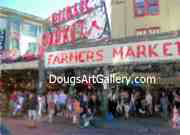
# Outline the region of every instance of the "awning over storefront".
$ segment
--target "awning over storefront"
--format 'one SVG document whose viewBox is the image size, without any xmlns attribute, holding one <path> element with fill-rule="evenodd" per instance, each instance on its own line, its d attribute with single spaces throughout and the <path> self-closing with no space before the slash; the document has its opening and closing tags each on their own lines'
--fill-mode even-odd
<svg viewBox="0 0 190 135">
<path fill-rule="evenodd" d="M 30 62 L 20 62 L 8 64 L 0 64 L 0 70 L 16 70 L 31 69 L 37 69 L 39 64 L 39 62 L 37 61 L 32 61 Z"/>
</svg>

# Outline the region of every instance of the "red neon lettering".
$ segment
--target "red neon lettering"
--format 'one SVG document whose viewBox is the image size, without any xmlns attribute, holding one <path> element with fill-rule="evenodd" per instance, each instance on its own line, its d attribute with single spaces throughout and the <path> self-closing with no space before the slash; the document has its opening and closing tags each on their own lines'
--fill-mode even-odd
<svg viewBox="0 0 190 135">
<path fill-rule="evenodd" d="M 52 44 L 50 45 L 57 45 L 56 40 L 56 30 L 55 32 L 51 32 L 52 38 Z"/>
<path fill-rule="evenodd" d="M 70 6 L 66 7 L 66 16 L 67 20 L 71 19 L 72 17 L 72 11 Z"/>
<path fill-rule="evenodd" d="M 61 56 L 61 62 L 62 64 L 67 63 L 68 63 L 68 57 L 67 53 L 62 53 Z"/>
<path fill-rule="evenodd" d="M 45 32 L 42 37 L 42 45 L 44 46 L 48 46 L 49 45 L 48 42 L 48 34 L 49 33 Z"/>
<path fill-rule="evenodd" d="M 65 16 L 65 12 L 66 11 L 62 10 L 60 11 L 59 12 L 60 18 L 60 22 L 62 22 L 66 20 Z"/>
<path fill-rule="evenodd" d="M 88 7 L 89 0 L 81 0 L 80 5 L 80 11 L 81 13 L 85 13 L 91 10 L 93 8 Z"/>
<path fill-rule="evenodd" d="M 54 54 L 50 54 L 49 56 L 48 54 L 48 64 L 51 64 L 52 59 L 53 55 Z"/>
<path fill-rule="evenodd" d="M 179 57 L 180 55 L 180 41 L 178 41 L 175 43 L 177 47 L 177 53 Z"/>
<path fill-rule="evenodd" d="M 132 48 L 133 47 L 128 47 L 127 52 L 125 57 L 127 58 L 128 57 L 135 57 L 135 53 Z"/>
<path fill-rule="evenodd" d="M 58 20 L 58 16 L 57 13 L 53 13 L 52 18 L 52 23 L 53 25 L 57 24 Z"/>
<path fill-rule="evenodd" d="M 104 55 L 103 57 L 103 52 L 104 52 L 101 48 L 101 50 L 96 51 L 96 61 L 103 61 Z"/>
<path fill-rule="evenodd" d="M 113 58 L 118 57 L 119 54 L 120 59 L 123 59 L 123 48 L 121 47 L 122 48 L 117 49 L 119 48 L 113 48 L 113 55 L 112 56 Z"/>
<path fill-rule="evenodd" d="M 88 50 L 90 51 L 87 51 L 87 62 L 93 62 L 94 58 L 94 52 L 92 50 Z"/>
<path fill-rule="evenodd" d="M 60 60 L 58 56 L 57 55 L 54 57 L 53 64 L 60 64 Z"/>
<path fill-rule="evenodd" d="M 60 44 L 64 44 L 64 35 L 65 33 L 64 28 L 60 28 Z"/>
<path fill-rule="evenodd" d="M 78 61 L 78 57 L 77 52 L 70 52 L 69 55 L 69 60 L 70 62 L 74 61 L 74 62 Z"/>
<path fill-rule="evenodd" d="M 150 44 L 148 49 L 149 53 L 149 57 L 158 57 L 159 56 L 155 51 L 155 50 L 157 46 L 157 44 L 152 47 Z"/>
<path fill-rule="evenodd" d="M 55 44 L 58 44 L 56 45 L 60 44 L 61 38 L 61 30 L 59 28 L 55 33 Z"/>
<path fill-rule="evenodd" d="M 69 27 L 66 27 L 64 30 L 64 37 L 63 35 L 64 39 L 64 44 L 69 42 L 68 33 L 69 35 Z"/>
<path fill-rule="evenodd" d="M 137 47 L 137 57 L 142 57 L 140 56 L 146 57 L 146 53 L 144 52 L 146 52 L 146 48 L 145 45 L 140 45 L 138 46 Z"/>
<path fill-rule="evenodd" d="M 98 30 L 101 30 L 101 27 L 98 25 L 96 20 L 95 20 L 93 21 L 92 22 L 91 27 L 92 27 Z"/>
<path fill-rule="evenodd" d="M 79 53 L 79 61 L 80 63 L 84 63 L 85 62 L 84 57 L 84 53 L 86 53 L 82 51 L 80 52 Z"/>
<path fill-rule="evenodd" d="M 79 20 L 78 24 L 79 22 L 80 32 L 80 38 L 82 39 L 86 38 L 86 33 L 84 27 L 85 23 L 84 25 L 84 20 Z"/>
<path fill-rule="evenodd" d="M 78 6 L 77 2 L 76 4 L 75 2 L 73 10 L 73 14 L 75 17 L 79 15 Z"/>
<path fill-rule="evenodd" d="M 74 23 L 70 28 L 70 33 L 71 41 L 73 45 L 76 45 L 76 41 L 75 43 L 76 39 L 76 24 Z"/>
<path fill-rule="evenodd" d="M 85 7 L 85 0 L 81 0 L 80 5 L 80 12 L 83 13 L 84 13 Z"/>
<path fill-rule="evenodd" d="M 48 46 L 52 45 L 53 39 L 53 35 L 49 32 L 45 32 L 42 38 L 43 42 L 42 43 L 43 45 Z"/>
<path fill-rule="evenodd" d="M 170 42 L 166 42 L 168 43 L 164 43 L 163 48 L 164 57 L 165 56 L 171 56 L 173 54 L 169 53 L 169 48 L 171 47 L 172 43 Z"/>
</svg>

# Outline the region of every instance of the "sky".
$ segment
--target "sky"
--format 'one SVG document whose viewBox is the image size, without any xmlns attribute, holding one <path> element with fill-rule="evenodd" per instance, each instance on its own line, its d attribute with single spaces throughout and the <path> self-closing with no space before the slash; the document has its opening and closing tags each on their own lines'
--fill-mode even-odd
<svg viewBox="0 0 190 135">
<path fill-rule="evenodd" d="M 37 16 L 44 18 L 44 19 L 48 17 L 54 12 L 59 11 L 57 10 L 62 9 L 68 5 L 70 5 L 72 6 L 75 2 L 79 2 L 81 0 L 0 0 L 0 6 L 6 7 L 14 9 Z M 108 8 L 107 8 L 110 15 L 110 10 L 109 5 L 111 0 L 105 0 Z"/>
</svg>

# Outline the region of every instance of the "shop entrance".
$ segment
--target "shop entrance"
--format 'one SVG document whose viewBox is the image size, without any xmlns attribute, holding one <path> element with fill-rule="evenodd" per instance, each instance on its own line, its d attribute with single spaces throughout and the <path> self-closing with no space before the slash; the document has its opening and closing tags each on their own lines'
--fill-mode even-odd
<svg viewBox="0 0 190 135">
<path fill-rule="evenodd" d="M 25 91 L 36 92 L 37 90 L 37 84 L 36 86 L 38 79 L 38 70 L 32 69 L 34 70 L 29 70 L 30 69 L 26 70 L 3 70 L 1 75 L 1 79 L 3 83 L 2 86 L 2 90 L 6 93 L 12 93 L 14 91 Z"/>
</svg>

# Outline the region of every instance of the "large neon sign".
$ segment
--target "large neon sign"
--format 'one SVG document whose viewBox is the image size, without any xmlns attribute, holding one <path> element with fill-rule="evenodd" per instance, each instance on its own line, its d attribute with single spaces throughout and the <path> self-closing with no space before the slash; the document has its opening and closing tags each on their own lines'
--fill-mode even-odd
<svg viewBox="0 0 190 135">
<path fill-rule="evenodd" d="M 88 7 L 90 6 L 89 1 L 90 0 L 81 0 L 81 2 L 79 3 L 75 3 L 74 6 L 70 7 L 72 6 L 68 6 L 62 10 L 61 10 L 57 13 L 53 13 L 49 20 L 51 25 L 56 25 L 64 22 L 69 21 L 74 18 L 78 16 L 83 15 L 91 11 L 93 11 L 91 10 L 95 7 Z"/>
<path fill-rule="evenodd" d="M 93 40 L 98 41 L 96 40 L 101 40 L 110 36 L 110 30 L 106 28 L 109 27 L 109 23 L 107 15 L 104 1 L 100 0 L 81 0 L 81 2 L 79 3 L 73 4 L 75 5 L 71 7 L 67 7 L 64 9 L 59 11 L 59 13 L 53 13 L 49 20 L 51 29 L 51 31 L 47 32 L 44 33 L 42 39 L 42 44 L 45 46 L 58 46 L 65 45 L 70 43 L 75 45 L 77 40 L 81 40 L 85 39 L 89 40 Z"/>
</svg>

